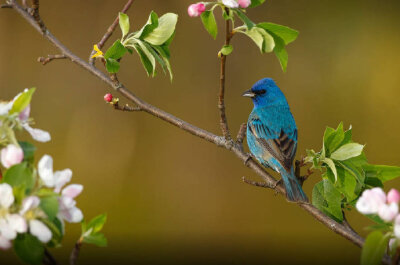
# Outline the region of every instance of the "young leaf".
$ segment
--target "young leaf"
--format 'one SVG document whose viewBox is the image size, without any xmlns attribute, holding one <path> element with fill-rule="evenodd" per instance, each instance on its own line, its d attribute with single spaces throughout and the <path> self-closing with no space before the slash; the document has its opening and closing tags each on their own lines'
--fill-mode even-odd
<svg viewBox="0 0 400 265">
<path fill-rule="evenodd" d="M 243 22 L 246 26 L 248 30 L 251 30 L 255 25 L 246 15 L 244 12 L 239 9 L 235 9 L 234 11 L 237 15 Z"/>
<path fill-rule="evenodd" d="M 121 12 L 119 14 L 119 25 L 121 29 L 122 33 L 122 38 L 123 38 L 128 34 L 130 27 L 129 17 L 128 15 Z"/>
<path fill-rule="evenodd" d="M 252 39 L 260 49 L 261 53 L 266 53 L 270 52 L 274 49 L 275 45 L 275 43 L 273 37 L 264 30 L 260 28 L 256 27 L 251 28 L 253 29 L 243 32 Z"/>
<path fill-rule="evenodd" d="M 89 222 L 87 224 L 85 229 L 86 231 L 90 229 L 92 229 L 92 232 L 93 234 L 98 232 L 101 231 L 107 219 L 107 215 L 106 214 L 102 214 L 95 217 Z"/>
<path fill-rule="evenodd" d="M 130 46 L 133 47 L 135 49 L 138 54 L 145 69 L 148 75 L 148 76 L 152 76 L 154 72 L 154 69 L 152 61 L 148 58 L 144 52 L 138 44 L 137 44 Z"/>
<path fill-rule="evenodd" d="M 273 50 L 281 65 L 283 71 L 286 72 L 288 60 L 288 54 L 285 48 L 285 45 L 282 39 L 279 37 L 273 34 L 270 34 L 273 36 L 275 44 L 274 50 Z"/>
<path fill-rule="evenodd" d="M 84 243 L 93 244 L 99 247 L 106 247 L 107 245 L 107 240 L 103 233 L 97 233 L 95 234 L 88 235 L 83 238 L 83 241 Z"/>
<path fill-rule="evenodd" d="M 34 154 L 36 150 L 36 147 L 30 143 L 28 142 L 18 142 L 20 146 L 23 150 L 24 154 L 24 159 L 25 161 L 29 161 L 33 160 Z"/>
<path fill-rule="evenodd" d="M 388 243 L 390 238 L 389 234 L 383 235 L 381 231 L 375 231 L 371 233 L 367 236 L 367 237 L 364 244 L 361 255 L 361 265 L 379 265 L 382 263 L 382 259 L 388 246 Z"/>
<path fill-rule="evenodd" d="M 20 259 L 26 263 L 34 265 L 38 265 L 42 264 L 44 253 L 44 247 L 42 243 L 34 236 L 30 234 L 26 233 L 24 234 L 19 234 L 17 238 L 14 241 L 14 249 L 17 255 Z"/>
<path fill-rule="evenodd" d="M 118 61 L 112 58 L 108 58 L 107 60 L 106 58 L 106 68 L 109 73 L 117 73 L 119 71 L 120 67 L 120 65 Z"/>
<path fill-rule="evenodd" d="M 335 183 L 336 182 L 338 177 L 337 176 L 337 172 L 336 167 L 333 161 L 329 158 L 325 158 L 321 161 L 323 162 L 328 165 L 328 166 L 332 171 L 334 175 L 335 179 Z"/>
<path fill-rule="evenodd" d="M 324 138 L 324 145 L 326 153 L 326 156 L 328 156 L 338 148 L 344 139 L 344 135 L 343 124 L 341 121 L 337 129 L 332 131 L 332 129 L 328 127 L 325 133 Z"/>
<path fill-rule="evenodd" d="M 150 62 L 152 66 L 152 70 L 151 74 L 154 78 L 155 74 L 156 64 L 156 60 L 152 53 L 150 51 L 142 41 L 138 41 L 137 43 L 140 47 L 140 48 L 144 54 L 148 59 Z"/>
<path fill-rule="evenodd" d="M 104 57 L 106 60 L 110 58 L 117 60 L 121 58 L 127 51 L 127 50 L 124 45 L 119 41 L 121 40 L 118 40 L 114 42 L 114 43 L 107 51 L 104 56 Z"/>
<path fill-rule="evenodd" d="M 331 154 L 331 157 L 332 159 L 341 161 L 349 159 L 361 155 L 362 151 L 364 147 L 363 145 L 355 143 L 350 143 L 343 145 Z"/>
<path fill-rule="evenodd" d="M 179 16 L 173 13 L 168 13 L 159 18 L 158 23 L 158 27 L 156 27 L 153 31 L 148 34 L 143 39 L 149 43 L 155 45 L 161 45 L 168 41 L 175 31 L 176 24 Z"/>
<path fill-rule="evenodd" d="M 395 179 L 396 178 L 400 176 L 400 167 L 395 166 L 377 165 L 366 164 L 361 167 L 364 169 L 366 176 L 371 177 L 375 177 L 384 182 Z"/>
<path fill-rule="evenodd" d="M 32 170 L 28 166 L 27 162 L 23 162 L 23 163 L 15 165 L 8 169 L 4 174 L 3 182 L 7 183 L 13 187 L 24 186 L 27 190 L 27 192 L 31 190 L 34 186 L 35 185 L 35 181 Z"/>
<path fill-rule="evenodd" d="M 218 32 L 217 24 L 213 13 L 211 10 L 210 10 L 203 12 L 201 15 L 201 19 L 204 26 L 208 33 L 209 33 L 215 40 Z"/>
<path fill-rule="evenodd" d="M 264 0 L 252 0 L 251 3 L 251 5 L 249 7 L 251 8 L 256 7 L 264 3 L 266 1 Z"/>
<path fill-rule="evenodd" d="M 31 88 L 26 91 L 22 92 L 14 102 L 12 107 L 9 113 L 11 114 L 16 113 L 18 113 L 25 109 L 30 103 L 32 98 L 33 93 L 35 92 L 36 88 Z"/>
<path fill-rule="evenodd" d="M 142 29 L 135 34 L 132 34 L 136 38 L 142 39 L 146 37 L 149 34 L 156 28 L 157 28 L 159 24 L 158 15 L 153 11 L 151 11 L 147 22 L 142 28 Z M 131 34 L 130 33 L 128 37 L 132 35 Z"/>
<path fill-rule="evenodd" d="M 59 210 L 59 204 L 57 196 L 50 196 L 42 198 L 41 197 L 40 204 L 40 208 L 45 212 L 47 216 L 50 221 L 54 220 L 54 217 L 55 219 L 57 215 Z"/>
<path fill-rule="evenodd" d="M 325 179 L 315 185 L 313 189 L 312 197 L 312 201 L 313 205 L 334 219 L 339 222 L 343 221 L 343 215 L 341 207 L 341 196 L 340 192 L 336 190 L 332 184 L 328 179 Z"/>
<path fill-rule="evenodd" d="M 223 47 L 220 52 L 222 52 L 220 53 L 226 56 L 232 53 L 233 51 L 233 46 L 231 45 L 227 45 L 223 46 Z"/>
<path fill-rule="evenodd" d="M 257 27 L 263 28 L 265 30 L 276 35 L 281 38 L 284 42 L 285 46 L 292 42 L 298 37 L 299 33 L 299 32 L 295 30 L 288 27 L 272 23 L 263 22 L 265 23 L 261 23 L 257 24 Z"/>
</svg>

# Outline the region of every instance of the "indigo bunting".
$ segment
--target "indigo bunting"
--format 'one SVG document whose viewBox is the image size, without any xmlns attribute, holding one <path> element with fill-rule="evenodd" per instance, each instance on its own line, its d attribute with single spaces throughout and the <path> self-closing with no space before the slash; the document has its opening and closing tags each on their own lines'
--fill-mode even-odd
<svg viewBox="0 0 400 265">
<path fill-rule="evenodd" d="M 266 78 L 259 81 L 249 90 L 244 92 L 243 96 L 250 97 L 254 103 L 254 107 L 249 117 L 247 125 L 247 141 L 250 151 L 253 155 L 263 166 L 268 167 L 279 173 L 282 177 L 286 192 L 287 200 L 297 202 L 308 202 L 307 197 L 294 173 L 293 162 L 297 147 L 297 129 L 295 121 L 291 113 L 286 99 L 283 93 L 271 78 Z"/>
</svg>

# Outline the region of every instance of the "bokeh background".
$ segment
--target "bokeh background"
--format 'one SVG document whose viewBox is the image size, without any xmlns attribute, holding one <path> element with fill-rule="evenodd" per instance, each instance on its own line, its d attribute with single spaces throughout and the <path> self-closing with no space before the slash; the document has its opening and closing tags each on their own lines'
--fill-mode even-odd
<svg viewBox="0 0 400 265">
<path fill-rule="evenodd" d="M 295 205 L 289 203 L 269 190 L 255 188 L 242 183 L 241 176 L 256 177 L 233 155 L 144 113 L 124 113 L 115 111 L 104 103 L 102 98 L 108 88 L 94 77 L 67 61 L 55 61 L 45 67 L 36 62 L 37 57 L 58 52 L 12 10 L 0 10 L 0 98 L 9 99 L 24 88 L 34 86 L 38 88 L 33 101 L 33 112 L 38 128 L 49 130 L 53 138 L 52 142 L 38 145 L 37 159 L 46 152 L 55 157 L 55 169 L 72 168 L 74 173 L 73 182 L 85 184 L 85 191 L 77 200 L 87 219 L 106 211 L 109 218 L 105 230 L 110 245 L 103 249 L 90 246 L 83 247 L 79 264 L 358 264 L 360 250 L 319 223 Z M 228 59 L 226 104 L 230 127 L 235 134 L 241 123 L 245 122 L 252 107 L 250 102 L 239 95 L 256 81 L 266 76 L 273 77 L 286 94 L 299 128 L 298 158 L 305 153 L 306 148 L 320 149 L 324 126 L 337 126 L 340 121 L 354 128 L 354 140 L 366 144 L 366 152 L 370 162 L 377 164 L 400 165 L 399 143 L 400 52 L 400 1 L 396 0 L 270 0 L 259 8 L 249 10 L 248 15 L 256 22 L 268 21 L 290 26 L 300 31 L 299 39 L 288 47 L 289 61 L 287 73 L 283 73 L 274 54 L 261 55 L 256 46 L 243 35 L 233 38 L 234 52 Z M 200 19 L 189 18 L 186 10 L 191 0 L 137 0 L 129 12 L 133 29 L 140 29 L 152 9 L 159 14 L 174 12 L 180 15 L 176 37 L 172 45 L 172 63 L 175 76 L 173 83 L 161 73 L 155 78 L 148 78 L 136 55 L 123 60 L 119 78 L 140 97 L 194 124 L 219 134 L 218 113 L 216 106 L 219 72 L 217 53 L 223 42 L 222 33 L 215 42 L 202 27 Z M 41 14 L 49 29 L 73 51 L 83 58 L 87 58 L 94 43 L 98 41 L 123 5 L 125 0 L 50 0 L 42 0 Z M 61 264 L 67 264 L 69 253 L 80 232 L 80 225 L 68 225 L 64 247 L 53 251 Z M 349 213 L 349 220 L 361 234 L 365 235 L 366 218 L 353 211 Z M 18 262 L 11 252 L 0 252 L 0 264 L 13 264 Z M 315 174 L 304 186 L 310 196 L 313 185 L 321 178 Z M 391 181 L 386 187 L 399 187 L 400 181 Z M 121 35 L 117 30 L 111 41 Z"/>
</svg>

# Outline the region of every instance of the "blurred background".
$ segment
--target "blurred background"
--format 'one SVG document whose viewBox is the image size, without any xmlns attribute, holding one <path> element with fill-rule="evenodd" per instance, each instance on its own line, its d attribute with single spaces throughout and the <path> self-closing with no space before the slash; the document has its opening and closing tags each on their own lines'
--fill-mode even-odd
<svg viewBox="0 0 400 265">
<path fill-rule="evenodd" d="M 144 113 L 124 113 L 115 111 L 103 102 L 103 97 L 109 87 L 68 61 L 59 60 L 44 66 L 36 62 L 37 57 L 59 53 L 12 10 L 0 10 L 0 99 L 10 99 L 23 88 L 37 86 L 32 109 L 38 128 L 51 131 L 52 142 L 38 145 L 37 160 L 46 152 L 55 158 L 55 169 L 71 168 L 74 173 L 73 182 L 85 184 L 85 191 L 78 199 L 78 205 L 89 219 L 100 213 L 107 212 L 109 217 L 105 231 L 110 245 L 103 249 L 84 245 L 79 264 L 358 264 L 360 250 L 316 221 L 309 214 L 268 190 L 242 184 L 241 176 L 256 177 L 233 154 L 197 138 Z M 340 121 L 353 126 L 353 139 L 365 145 L 369 162 L 376 164 L 400 165 L 399 142 L 400 48 L 400 0 L 355 0 L 270 0 L 258 8 L 249 10 L 248 15 L 256 22 L 274 22 L 300 30 L 299 40 L 288 46 L 289 61 L 287 74 L 282 72 L 278 61 L 273 54 L 260 55 L 258 48 L 245 35 L 233 38 L 234 53 L 228 58 L 226 104 L 230 128 L 235 135 L 241 123 L 245 122 L 252 108 L 251 102 L 239 95 L 260 78 L 273 77 L 286 95 L 299 128 L 298 159 L 309 149 L 320 150 L 325 126 L 336 127 Z M 145 100 L 200 127 L 219 134 L 217 103 L 219 64 L 217 54 L 224 40 L 221 33 L 215 42 L 202 27 L 200 19 L 187 17 L 187 7 L 193 1 L 181 0 L 136 0 L 129 12 L 132 27 L 137 30 L 145 23 L 151 10 L 158 13 L 175 12 L 180 16 L 175 39 L 171 47 L 174 82 L 161 73 L 155 78 L 148 78 L 136 55 L 123 60 L 119 78 L 129 88 Z M 51 32 L 80 57 L 88 58 L 93 44 L 97 43 L 124 4 L 124 0 L 92 0 L 80 1 L 42 0 L 41 15 Z M 52 251 L 61 264 L 67 264 L 69 253 L 80 234 L 80 225 L 68 225 L 63 247 Z M 353 210 L 348 214 L 351 223 L 365 237 L 368 220 Z M 0 252 L 1 264 L 13 264 L 19 262 L 11 252 Z M 314 174 L 305 185 L 305 191 L 311 196 L 312 187 L 321 178 Z M 400 181 L 391 181 L 385 187 L 399 187 Z M 121 36 L 118 29 L 107 45 Z M 222 22 L 219 17 L 219 26 L 222 33 Z"/>
</svg>

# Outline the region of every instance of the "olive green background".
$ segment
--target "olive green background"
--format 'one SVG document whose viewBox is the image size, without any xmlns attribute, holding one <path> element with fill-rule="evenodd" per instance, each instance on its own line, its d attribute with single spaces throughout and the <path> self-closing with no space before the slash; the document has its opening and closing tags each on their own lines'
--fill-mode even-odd
<svg viewBox="0 0 400 265">
<path fill-rule="evenodd" d="M 242 176 L 255 177 L 234 155 L 144 113 L 124 113 L 115 111 L 103 102 L 103 96 L 109 88 L 91 75 L 68 61 L 55 61 L 44 67 L 36 61 L 37 57 L 59 53 L 12 10 L 0 10 L 0 98 L 9 99 L 24 88 L 34 86 L 38 88 L 33 101 L 32 112 L 38 127 L 50 131 L 53 138 L 50 143 L 38 144 L 37 161 L 45 152 L 55 158 L 55 169 L 71 168 L 74 172 L 73 183 L 83 183 L 86 189 L 77 200 L 87 219 L 107 211 L 109 219 L 105 229 L 110 244 L 107 248 L 83 247 L 79 264 L 358 264 L 360 250 L 316 221 L 304 211 L 268 190 L 257 188 L 241 183 Z M 281 71 L 278 61 L 273 54 L 262 55 L 252 41 L 243 35 L 233 38 L 234 53 L 228 58 L 226 105 L 230 128 L 235 135 L 240 124 L 245 121 L 252 107 L 251 101 L 239 95 L 259 79 L 269 76 L 275 79 L 286 95 L 299 128 L 298 158 L 304 154 L 306 148 L 320 149 L 325 126 L 335 126 L 343 120 L 346 127 L 352 125 L 355 140 L 366 145 L 366 154 L 372 164 L 400 165 L 399 143 L 400 47 L 400 2 L 396 0 L 339 0 L 271 0 L 258 8 L 249 10 L 248 15 L 256 22 L 269 21 L 289 26 L 300 31 L 299 39 L 288 47 L 289 61 L 287 74 Z M 171 48 L 175 78 L 172 83 L 161 73 L 155 78 L 148 78 L 136 55 L 124 58 L 119 76 L 121 81 L 143 99 L 192 123 L 219 134 L 217 103 L 219 68 L 217 53 L 223 42 L 223 33 L 214 41 L 202 27 L 200 19 L 188 17 L 186 10 L 191 1 L 175 0 L 137 0 L 129 12 L 133 29 L 137 30 L 144 24 L 151 9 L 160 14 L 174 12 L 179 14 L 176 36 Z M 79 1 L 43 0 L 41 4 L 41 14 L 49 29 L 74 52 L 86 59 L 94 43 L 98 41 L 124 4 L 123 0 L 91 0 Z M 69 252 L 80 233 L 80 225 L 68 225 L 63 248 L 52 251 L 61 264 L 67 264 Z M 354 210 L 348 214 L 350 221 L 363 236 L 369 221 Z M 0 264 L 12 264 L 18 259 L 10 252 L 0 252 Z M 320 179 L 319 175 L 313 175 L 305 185 L 305 191 L 311 196 L 312 187 Z M 399 187 L 400 181 L 391 181 L 385 187 Z M 108 44 L 121 35 L 119 29 Z M 219 18 L 219 26 L 222 33 L 222 22 Z"/>
</svg>

